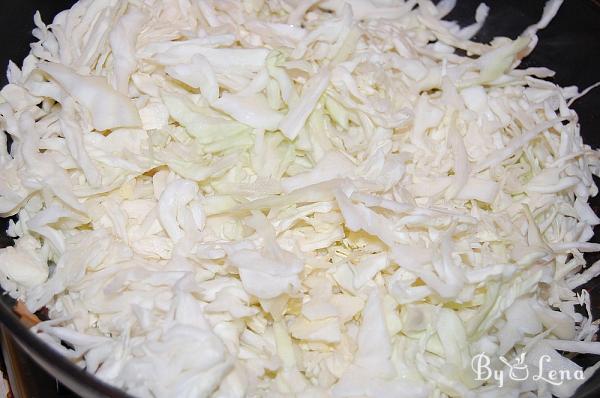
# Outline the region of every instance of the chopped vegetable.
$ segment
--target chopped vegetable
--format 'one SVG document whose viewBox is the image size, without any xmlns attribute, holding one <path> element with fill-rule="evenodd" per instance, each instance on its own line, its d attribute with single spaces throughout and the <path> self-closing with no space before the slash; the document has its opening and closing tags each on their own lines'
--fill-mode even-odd
<svg viewBox="0 0 600 398">
<path fill-rule="evenodd" d="M 599 326 L 575 308 L 590 308 L 589 294 L 572 290 L 600 274 L 599 262 L 587 268 L 582 253 L 600 249 L 600 245 L 588 242 L 600 220 L 587 201 L 599 192 L 592 178 L 600 173 L 600 153 L 582 142 L 577 115 L 568 106 L 581 95 L 573 87 L 563 89 L 544 79 L 554 73 L 545 68 L 516 69 L 537 42 L 536 32 L 549 24 L 562 1 L 549 0 L 539 21 L 514 40 L 501 36 L 486 44 L 471 41 L 491 10 L 483 3 L 477 9 L 474 23 L 466 28 L 442 19 L 454 8 L 455 0 L 244 0 L 240 1 L 144 0 L 81 0 L 46 26 L 36 14 L 35 42 L 21 69 L 10 63 L 9 84 L 0 91 L 0 128 L 12 137 L 12 146 L 0 145 L 0 215 L 19 217 L 9 222 L 8 235 L 17 239 L 15 246 L 0 250 L 0 285 L 18 301 L 17 310 L 38 336 L 81 367 L 136 397 L 441 397 L 570 396 L 584 380 L 573 379 L 556 386 L 541 379 L 501 383 L 495 378 L 476 380 L 471 366 L 473 357 L 485 352 L 494 370 L 502 370 L 506 361 L 520 360 L 534 367 L 545 354 L 553 361 L 548 370 L 582 370 L 561 352 L 600 353 L 599 343 L 593 341 Z M 47 307 L 49 320 L 41 321 L 31 314 Z M 598 366 L 585 370 L 588 379 Z"/>
</svg>

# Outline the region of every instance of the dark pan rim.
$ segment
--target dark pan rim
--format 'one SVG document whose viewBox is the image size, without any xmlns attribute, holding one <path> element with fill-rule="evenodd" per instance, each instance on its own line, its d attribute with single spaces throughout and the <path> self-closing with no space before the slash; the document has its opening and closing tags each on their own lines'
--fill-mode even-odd
<svg viewBox="0 0 600 398">
<path fill-rule="evenodd" d="M 47 372 L 71 389 L 78 393 L 82 392 L 95 397 L 128 398 L 134 398 L 122 390 L 103 381 L 93 374 L 78 366 L 35 335 L 30 329 L 23 324 L 19 318 L 7 304 L 7 297 L 3 297 L 0 301 L 0 320 L 5 327 L 9 330 L 12 336 L 21 348 L 32 358 Z M 5 296 L 8 294 L 0 287 L 0 294 Z M 81 386 L 85 386 L 86 391 L 82 391 Z"/>
</svg>

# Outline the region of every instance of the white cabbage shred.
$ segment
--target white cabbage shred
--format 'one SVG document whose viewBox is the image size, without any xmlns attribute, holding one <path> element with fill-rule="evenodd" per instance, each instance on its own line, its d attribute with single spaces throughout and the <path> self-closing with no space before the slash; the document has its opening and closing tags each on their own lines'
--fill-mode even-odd
<svg viewBox="0 0 600 398">
<path fill-rule="evenodd" d="M 589 306 L 589 295 L 572 291 L 600 273 L 598 262 L 587 269 L 582 253 L 600 250 L 599 244 L 588 243 L 599 220 L 587 203 L 598 191 L 592 177 L 600 172 L 600 154 L 581 141 L 577 114 L 567 106 L 580 94 L 543 80 L 554 73 L 544 68 L 515 69 L 537 42 L 536 31 L 547 25 L 562 1 L 549 1 L 539 21 L 514 40 L 499 36 L 487 45 L 471 41 L 489 13 L 486 4 L 477 9 L 474 24 L 463 28 L 444 19 L 456 1 L 404 0 L 81 0 L 46 26 L 36 14 L 33 49 L 21 68 L 10 64 L 7 84 L 0 93 L 0 128 L 12 137 L 10 152 L 0 144 L 0 215 L 19 215 L 7 231 L 17 245 L 0 250 L 0 285 L 34 312 L 47 306 L 51 320 L 35 325 L 34 332 L 86 370 L 138 397 L 443 397 L 570 396 L 582 381 L 570 380 L 557 387 L 542 380 L 477 381 L 470 365 L 473 355 L 487 353 L 495 370 L 504 367 L 498 356 L 513 358 L 524 352 L 533 368 L 542 354 L 551 355 L 555 369 L 581 369 L 559 352 L 600 352 L 594 338 L 598 326 L 576 309 Z"/>
</svg>

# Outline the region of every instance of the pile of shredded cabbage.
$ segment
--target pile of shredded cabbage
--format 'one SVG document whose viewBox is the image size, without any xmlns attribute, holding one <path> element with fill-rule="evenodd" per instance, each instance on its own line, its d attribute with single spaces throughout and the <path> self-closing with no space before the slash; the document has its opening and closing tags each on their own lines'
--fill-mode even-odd
<svg viewBox="0 0 600 398">
<path fill-rule="evenodd" d="M 600 250 L 600 245 L 588 242 L 600 221 L 587 203 L 598 191 L 591 175 L 600 173 L 600 153 L 583 144 L 576 114 L 568 105 L 580 95 L 576 87 L 561 88 L 544 79 L 554 74 L 546 68 L 515 69 L 521 59 L 535 47 L 537 30 L 547 26 L 562 2 L 549 0 L 540 21 L 514 40 L 498 36 L 489 45 L 471 41 L 488 14 L 488 7 L 480 4 L 473 24 L 464 28 L 444 19 L 456 1 L 405 0 L 82 0 L 46 26 L 36 14 L 35 42 L 21 69 L 11 62 L 0 100 L 0 127 L 13 138 L 10 152 L 0 134 L 0 214 L 19 217 L 7 230 L 17 244 L 0 251 L 0 285 L 34 312 L 47 306 L 51 319 L 32 327 L 39 337 L 98 377 L 139 397 L 531 397 L 570 396 L 582 381 L 570 380 L 556 386 L 539 379 L 495 381 L 476 381 L 470 359 L 481 352 L 491 357 L 491 368 L 503 369 L 500 355 L 512 359 L 523 352 L 533 374 L 542 355 L 552 356 L 543 371 L 581 369 L 559 352 L 600 353 L 600 343 L 592 341 L 599 326 L 575 310 L 590 305 L 588 292 L 572 290 L 600 273 L 600 262 L 586 268 L 582 253 Z"/>
</svg>

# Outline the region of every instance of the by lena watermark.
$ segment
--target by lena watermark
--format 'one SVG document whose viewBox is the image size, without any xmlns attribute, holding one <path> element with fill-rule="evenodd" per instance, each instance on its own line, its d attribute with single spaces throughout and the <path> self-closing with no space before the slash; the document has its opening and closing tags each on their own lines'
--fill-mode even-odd
<svg viewBox="0 0 600 398">
<path fill-rule="evenodd" d="M 516 357 L 512 363 L 503 356 L 497 358 L 506 366 L 501 369 L 492 369 L 490 357 L 486 353 L 481 353 L 474 356 L 471 363 L 472 369 L 476 376 L 476 381 L 485 381 L 494 380 L 501 389 L 507 379 L 515 381 L 524 381 L 530 379 L 534 381 L 541 381 L 556 386 L 558 386 L 569 380 L 584 380 L 585 376 L 583 370 L 579 369 L 574 371 L 571 369 L 557 370 L 550 367 L 551 359 L 550 355 L 542 355 L 539 359 L 535 371 L 530 372 L 529 366 L 525 361 L 526 352 Z"/>
</svg>

